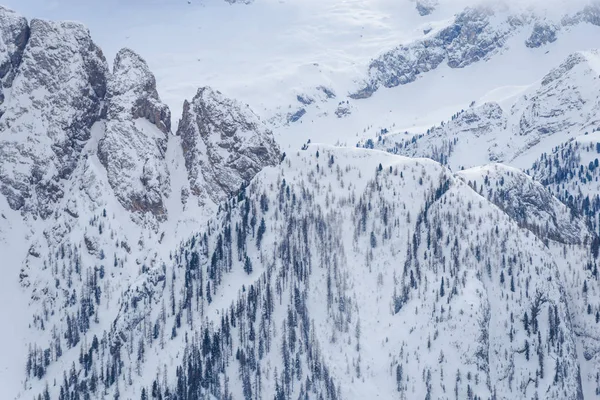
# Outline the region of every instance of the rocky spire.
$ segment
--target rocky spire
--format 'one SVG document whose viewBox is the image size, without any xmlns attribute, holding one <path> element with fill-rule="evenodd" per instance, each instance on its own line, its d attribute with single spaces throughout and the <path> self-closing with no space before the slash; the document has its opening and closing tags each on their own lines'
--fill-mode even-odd
<svg viewBox="0 0 600 400">
<path fill-rule="evenodd" d="M 219 92 L 207 87 L 199 89 L 195 97 L 189 102 L 184 102 L 184 110 L 177 134 L 181 136 L 183 150 L 192 192 L 199 196 L 207 196 L 215 202 L 223 200 L 239 189 L 242 184 L 251 180 L 263 167 L 277 165 L 280 160 L 280 151 L 274 140 L 272 133 L 249 107 L 238 102 L 225 97 Z"/>
<path fill-rule="evenodd" d="M 163 220 L 166 214 L 162 197 L 168 195 L 169 177 L 165 158 L 168 136 L 171 127 L 170 112 L 167 106 L 160 101 L 157 91 L 155 78 L 142 58 L 130 49 L 122 49 L 116 56 L 113 73 L 109 80 L 107 98 L 107 118 L 105 135 L 99 142 L 98 155 L 107 172 L 109 182 L 121 204 L 130 211 L 143 213 L 150 212 Z"/>
</svg>

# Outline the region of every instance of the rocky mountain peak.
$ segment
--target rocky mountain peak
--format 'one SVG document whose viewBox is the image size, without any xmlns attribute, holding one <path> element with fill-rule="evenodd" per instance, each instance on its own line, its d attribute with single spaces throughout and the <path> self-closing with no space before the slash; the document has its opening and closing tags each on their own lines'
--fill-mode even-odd
<svg viewBox="0 0 600 400">
<path fill-rule="evenodd" d="M 543 78 L 539 87 L 522 97 L 512 109 L 513 114 L 520 115 L 518 130 L 521 135 L 546 136 L 567 132 L 576 132 L 596 124 L 597 118 L 598 89 L 600 84 L 597 78 L 600 73 L 600 55 L 596 50 L 587 52 L 578 52 L 571 55 L 562 63 Z"/>
<path fill-rule="evenodd" d="M 99 159 L 106 169 L 109 182 L 121 204 L 129 211 L 143 214 L 150 212 L 160 220 L 166 219 L 166 213 L 163 198 L 168 195 L 170 181 L 165 156 L 171 124 L 169 108 L 161 102 L 156 89 L 156 80 L 143 59 L 132 50 L 122 49 L 116 56 L 113 71 L 108 83 L 107 106 L 107 117 L 104 137 L 99 141 L 98 150 Z"/>
<path fill-rule="evenodd" d="M 421 16 L 425 16 L 429 15 L 434 11 L 438 4 L 438 0 L 417 0 L 416 3 L 416 8 L 418 12 Z"/>
<path fill-rule="evenodd" d="M 109 99 L 112 107 L 108 110 L 111 114 L 109 118 L 118 118 L 118 114 L 124 112 L 128 113 L 134 118 L 145 118 L 165 133 L 171 132 L 171 117 L 169 108 L 160 101 L 156 86 L 156 81 L 145 60 L 132 50 L 125 48 L 119 51 L 115 59 L 110 85 Z"/>
<path fill-rule="evenodd" d="M 38 214 L 44 218 L 50 215 L 52 206 L 64 195 L 59 181 L 68 178 L 74 169 L 85 142 L 89 139 L 91 126 L 99 119 L 102 99 L 106 92 L 106 78 L 108 70 L 104 55 L 91 39 L 89 32 L 83 25 L 71 22 L 52 22 L 35 19 L 30 22 L 29 35 L 20 18 L 17 24 L 19 33 L 12 36 L 18 39 L 12 45 L 16 50 L 26 39 L 21 61 L 12 82 L 12 96 L 4 106 L 5 111 L 0 122 L 1 137 L 0 144 L 0 192 L 6 196 L 11 208 Z M 14 59 L 21 58 L 16 51 L 9 58 Z M 9 19 L 5 10 L 3 19 Z"/>
<path fill-rule="evenodd" d="M 591 50 L 586 52 L 577 52 L 572 54 L 557 67 L 551 70 L 542 80 L 542 86 L 547 86 L 558 81 L 565 79 L 566 75 L 571 73 L 575 68 L 580 66 L 587 69 L 588 71 L 595 72 L 595 60 L 600 59 L 600 52 L 597 50 Z M 598 68 L 600 68 L 599 64 Z"/>
<path fill-rule="evenodd" d="M 190 101 L 185 101 L 183 114 L 177 133 L 181 138 L 186 167 L 188 171 L 192 192 L 199 196 L 207 196 L 215 202 L 219 202 L 239 189 L 242 184 L 248 182 L 264 167 L 276 165 L 280 160 L 280 151 L 271 132 L 260 119 L 248 106 L 227 98 L 219 92 L 207 87 L 199 88 L 195 97 Z"/>
</svg>

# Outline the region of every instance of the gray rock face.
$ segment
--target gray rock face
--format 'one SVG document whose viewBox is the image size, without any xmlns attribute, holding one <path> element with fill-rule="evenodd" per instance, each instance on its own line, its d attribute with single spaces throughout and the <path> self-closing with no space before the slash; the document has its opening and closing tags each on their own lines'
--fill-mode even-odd
<svg viewBox="0 0 600 400">
<path fill-rule="evenodd" d="M 348 116 L 352 114 L 352 109 L 351 105 L 347 102 L 341 102 L 338 106 L 335 112 L 335 115 L 339 118 L 343 118 Z"/>
<path fill-rule="evenodd" d="M 454 23 L 442 30 L 433 37 L 412 43 L 407 46 L 400 46 L 384 54 L 372 62 L 369 69 L 369 78 L 364 88 L 349 96 L 356 99 L 370 97 L 375 90 L 381 85 L 389 88 L 410 83 L 416 80 L 419 75 L 435 69 L 444 62 L 452 68 L 462 68 L 485 58 L 504 45 L 505 41 L 518 21 L 513 19 L 506 24 L 499 26 L 495 26 L 490 23 L 490 17 L 494 15 L 492 8 L 480 7 L 478 8 L 468 8 L 456 17 Z"/>
<path fill-rule="evenodd" d="M 297 95 L 297 101 L 304 105 L 308 105 L 307 106 L 314 103 L 314 99 L 309 96 L 305 95 Z"/>
<path fill-rule="evenodd" d="M 142 58 L 129 49 L 123 49 L 117 54 L 113 72 L 108 82 L 107 105 L 107 117 L 105 135 L 99 142 L 98 155 L 107 172 L 109 182 L 121 204 L 130 211 L 143 213 L 150 212 L 160 219 L 164 219 L 166 212 L 162 198 L 168 194 L 169 186 L 169 177 L 165 156 L 171 123 L 169 108 L 161 102 L 157 93 L 155 78 Z"/>
<path fill-rule="evenodd" d="M 287 119 L 288 123 L 294 123 L 300 120 L 306 113 L 306 109 L 305 108 L 301 108 L 299 109 L 293 113 L 288 114 L 288 115 Z"/>
<path fill-rule="evenodd" d="M 21 62 L 23 52 L 29 38 L 29 27 L 26 19 L 18 15 L 14 12 L 0 6 L 0 106 L 4 101 L 4 88 L 12 87 L 12 83 L 18 67 Z M 3 112 L 3 108 L 0 108 L 0 112 Z"/>
<path fill-rule="evenodd" d="M 6 196 L 11 207 L 46 217 L 51 213 L 52 205 L 64 195 L 59 181 L 68 178 L 75 167 L 82 149 L 90 136 L 90 127 L 99 119 L 101 112 L 101 100 L 106 94 L 107 64 L 102 52 L 92 41 L 88 30 L 80 24 L 69 22 L 62 23 L 33 20 L 30 25 L 30 36 L 22 56 L 22 60 L 12 84 L 12 96 L 0 121 L 0 192 Z M 27 29 L 22 29 L 18 35 L 20 45 L 27 36 Z"/>
<path fill-rule="evenodd" d="M 156 80 L 146 63 L 140 56 L 131 50 L 126 48 L 119 51 L 116 57 L 112 75 L 109 83 L 111 91 L 107 94 L 110 102 L 109 118 L 117 118 L 128 113 L 135 118 L 145 118 L 164 133 L 169 133 L 171 128 L 171 114 L 169 108 L 161 102 L 156 87 Z"/>
<path fill-rule="evenodd" d="M 571 71 L 577 66 L 588 61 L 583 53 L 575 53 L 568 56 L 568 58 L 557 67 L 551 70 L 542 80 L 541 85 L 544 87 L 560 81 L 567 74 Z"/>
<path fill-rule="evenodd" d="M 198 90 L 197 95 L 189 102 L 185 101 L 183 114 L 177 134 L 181 137 L 183 152 L 192 192 L 201 198 L 207 196 L 214 202 L 220 202 L 238 190 L 242 184 L 248 182 L 264 167 L 276 165 L 280 162 L 280 150 L 274 140 L 272 133 L 248 107 L 238 102 L 224 97 L 220 92 L 205 87 Z"/>
<path fill-rule="evenodd" d="M 336 97 L 336 95 L 332 89 L 324 86 L 318 86 L 317 89 L 324 93 L 328 99 L 331 99 Z"/>
<path fill-rule="evenodd" d="M 557 30 L 557 27 L 548 23 L 536 22 L 533 28 L 532 34 L 525 43 L 527 47 L 532 48 L 538 48 L 547 44 L 555 42 L 557 38 L 556 34 Z"/>
<path fill-rule="evenodd" d="M 454 125 L 463 132 L 468 133 L 466 132 L 472 133 L 476 136 L 480 136 L 489 134 L 502 127 L 505 123 L 506 118 L 501 107 L 497 103 L 492 102 L 484 104 L 480 107 L 476 109 L 469 109 L 460 114 L 452 121 L 448 124 Z"/>
<path fill-rule="evenodd" d="M 588 5 L 584 9 L 580 14 L 583 20 L 596 26 L 600 26 L 600 4 L 596 2 L 596 3 Z"/>
</svg>

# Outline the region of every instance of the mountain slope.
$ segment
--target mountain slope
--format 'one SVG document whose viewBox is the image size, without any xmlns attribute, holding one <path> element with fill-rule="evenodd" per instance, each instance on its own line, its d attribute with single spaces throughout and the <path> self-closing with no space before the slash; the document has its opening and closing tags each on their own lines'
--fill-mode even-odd
<svg viewBox="0 0 600 400">
<path fill-rule="evenodd" d="M 5 96 L 0 123 L 0 185 L 2 196 L 0 204 L 0 251 L 6 259 L 2 269 L 6 278 L 1 288 L 3 305 L 14 303 L 14 311 L 3 306 L 1 316 L 12 323 L 12 333 L 4 336 L 0 374 L 4 394 L 10 398 L 41 390 L 36 381 L 51 376 L 60 377 L 67 364 L 76 359 L 73 349 L 90 335 L 101 332 L 116 316 L 123 292 L 150 268 L 166 261 L 172 248 L 184 237 L 188 237 L 217 207 L 212 200 L 202 199 L 203 207 L 191 199 L 181 138 L 171 134 L 170 110 L 160 100 L 153 75 L 142 58 L 127 48 L 119 52 L 111 73 L 100 49 L 93 42 L 86 28 L 77 23 L 34 20 L 30 23 L 3 8 L 0 13 L 5 46 L 0 53 L 12 63 L 3 65 Z M 261 162 L 274 165 L 281 159 L 271 133 L 254 125 L 242 132 L 245 143 L 269 143 L 269 152 L 262 155 Z M 261 167 L 240 170 L 239 184 L 252 178 Z M 230 102 L 222 106 L 212 121 L 220 125 L 219 118 L 228 113 Z M 220 164 L 231 160 L 214 160 L 214 179 L 219 181 Z"/>
<path fill-rule="evenodd" d="M 478 167 L 460 172 L 458 175 L 476 191 L 496 205 L 505 212 L 522 227 L 530 230 L 537 235 L 542 235 L 541 239 L 550 240 L 565 244 L 580 244 L 587 243 L 593 236 L 582 219 L 574 217 L 568 207 L 557 199 L 543 186 L 518 169 L 507 167 L 500 164 L 494 164 L 483 167 Z"/>
<path fill-rule="evenodd" d="M 429 129 L 426 133 L 407 138 L 404 134 L 381 135 L 377 142 L 364 142 L 363 146 L 376 147 L 404 155 L 430 157 L 440 161 L 456 169 L 484 164 L 488 162 L 502 162 L 526 168 L 536 159 L 537 155 L 568 139 L 582 134 L 595 128 L 600 122 L 596 111 L 600 103 L 599 87 L 600 83 L 598 68 L 600 57 L 598 50 L 573 54 L 559 66 L 546 75 L 542 80 L 529 88 L 511 105 L 503 107 L 497 103 L 474 104 L 469 108 L 454 115 L 450 121 Z"/>
<path fill-rule="evenodd" d="M 444 398 L 475 396 L 505 398 L 543 396 L 547 398 L 583 398 L 575 341 L 562 281 L 556 279 L 558 268 L 543 243 L 434 162 L 406 159 L 377 152 L 314 146 L 287 159 L 281 167 L 266 169 L 201 232 L 180 247 L 169 266 L 155 268 L 127 292 L 107 342 L 101 341 L 98 349 L 83 347 L 84 354 L 90 354 L 88 371 L 126 360 L 104 384 L 128 397 L 140 397 L 142 388 L 136 382 L 146 382 L 146 390 L 196 399 L 210 393 L 217 398 L 288 397 L 361 398 L 367 395 Z M 117 384 L 129 369 L 141 377 L 131 384 Z M 141 339 L 149 329 L 150 340 Z"/>
</svg>

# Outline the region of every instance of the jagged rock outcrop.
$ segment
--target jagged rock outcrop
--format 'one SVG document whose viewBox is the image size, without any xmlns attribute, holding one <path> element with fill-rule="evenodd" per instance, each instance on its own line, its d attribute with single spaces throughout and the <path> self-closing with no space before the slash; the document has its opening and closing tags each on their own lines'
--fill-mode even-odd
<svg viewBox="0 0 600 400">
<path fill-rule="evenodd" d="M 296 111 L 287 115 L 287 122 L 290 123 L 294 123 L 300 120 L 306 113 L 306 109 L 305 108 L 301 108 Z"/>
<path fill-rule="evenodd" d="M 82 149 L 90 136 L 90 128 L 100 117 L 102 100 L 106 91 L 107 64 L 101 50 L 94 44 L 87 29 L 81 24 L 70 22 L 51 22 L 34 19 L 30 25 L 30 35 L 17 73 L 12 84 L 12 94 L 0 123 L 0 192 L 7 197 L 10 207 L 39 215 L 44 218 L 50 215 L 53 204 L 64 195 L 60 181 L 68 178 L 75 167 Z"/>
<path fill-rule="evenodd" d="M 447 124 L 454 126 L 458 130 L 465 133 L 471 133 L 476 136 L 486 135 L 493 132 L 495 130 L 503 127 L 506 122 L 506 118 L 502 109 L 498 103 L 492 102 L 484 104 L 476 109 L 468 109 L 458 115 L 451 121 Z"/>
<path fill-rule="evenodd" d="M 205 86 L 200 89 L 191 101 L 185 101 L 183 114 L 177 133 L 181 138 L 186 167 L 188 172 L 191 189 L 194 194 L 201 197 L 208 196 L 213 202 L 220 202 L 238 190 L 242 184 L 247 183 L 264 167 L 278 164 L 280 160 L 280 150 L 273 137 L 272 133 L 249 107 L 238 102 L 224 97 L 221 93 Z"/>
<path fill-rule="evenodd" d="M 23 52 L 29 38 L 29 26 L 26 19 L 20 16 L 13 11 L 0 6 L 0 108 L 0 116 L 3 111 L 2 105 L 5 99 L 4 88 L 11 87 L 18 67 L 21 62 Z"/>
<path fill-rule="evenodd" d="M 156 82 L 146 63 L 139 55 L 128 49 L 123 49 L 116 56 L 113 72 L 108 82 L 106 126 L 104 136 L 98 144 L 98 155 L 107 172 L 109 182 L 121 204 L 130 211 L 143 213 L 150 212 L 161 220 L 167 216 L 162 197 L 168 195 L 169 177 L 165 156 L 171 124 L 169 108 L 161 102 L 156 89 Z"/>
<path fill-rule="evenodd" d="M 499 24 L 491 22 L 491 17 L 496 14 L 492 7 L 482 7 L 468 8 L 463 12 L 457 15 L 454 22 L 431 37 L 406 45 L 402 45 L 385 53 L 370 63 L 369 70 L 369 77 L 364 87 L 349 97 L 357 99 L 370 97 L 379 86 L 393 87 L 410 83 L 416 80 L 419 75 L 435 69 L 445 61 L 450 68 L 462 68 L 480 60 L 484 59 L 503 46 L 506 40 L 518 25 L 522 23 L 519 19 L 510 15 L 507 20 Z"/>
<path fill-rule="evenodd" d="M 543 22 L 536 22 L 534 25 L 533 30 L 530 36 L 525 43 L 527 47 L 532 48 L 538 48 L 543 46 L 549 43 L 555 42 L 557 38 L 556 34 L 558 29 L 555 25 Z"/>
<path fill-rule="evenodd" d="M 125 48 L 118 52 L 113 68 L 113 73 L 109 82 L 109 88 L 108 99 L 109 103 L 108 118 L 113 119 L 121 117 L 129 113 L 134 118 L 145 118 L 164 133 L 169 133 L 171 128 L 171 116 L 169 108 L 161 102 L 156 87 L 156 81 L 145 60 L 132 50 Z"/>
</svg>

